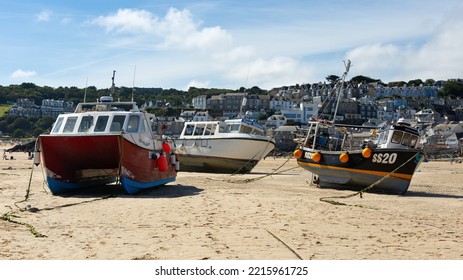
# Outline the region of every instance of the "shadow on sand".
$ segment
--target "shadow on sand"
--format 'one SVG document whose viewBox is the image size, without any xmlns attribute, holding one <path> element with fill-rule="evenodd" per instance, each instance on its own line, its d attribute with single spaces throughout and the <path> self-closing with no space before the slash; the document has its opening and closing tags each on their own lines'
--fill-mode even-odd
<svg viewBox="0 0 463 280">
<path fill-rule="evenodd" d="M 126 198 L 172 198 L 197 195 L 204 190 L 193 186 L 186 186 L 178 184 L 176 185 L 165 185 L 148 189 L 136 194 L 127 194 L 123 188 L 119 185 L 112 185 L 104 185 L 90 188 L 86 189 L 81 189 L 77 191 L 73 191 L 58 195 L 57 196 L 65 198 L 71 197 L 90 198 L 115 197 Z"/>
<path fill-rule="evenodd" d="M 404 196 L 411 197 L 421 197 L 440 198 L 452 198 L 459 199 L 463 198 L 463 196 L 461 195 L 444 194 L 434 193 L 425 192 L 417 191 L 406 191 L 408 192 L 404 194 Z"/>
</svg>

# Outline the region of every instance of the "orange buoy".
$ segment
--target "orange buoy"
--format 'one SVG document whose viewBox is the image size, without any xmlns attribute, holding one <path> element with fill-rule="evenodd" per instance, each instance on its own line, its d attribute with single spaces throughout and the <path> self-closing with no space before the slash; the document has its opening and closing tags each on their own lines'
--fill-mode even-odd
<svg viewBox="0 0 463 280">
<path fill-rule="evenodd" d="M 347 153 L 343 153 L 339 156 L 339 160 L 343 163 L 344 163 L 348 162 L 349 158 L 349 155 Z"/>
<path fill-rule="evenodd" d="M 369 148 L 364 148 L 362 151 L 362 156 L 365 158 L 370 158 L 372 155 L 372 150 Z"/>
<path fill-rule="evenodd" d="M 312 157 L 311 157 L 314 162 L 319 162 L 321 160 L 322 156 L 319 152 L 314 152 L 316 153 L 312 154 Z"/>
<path fill-rule="evenodd" d="M 293 156 L 298 159 L 302 157 L 303 152 L 299 149 L 297 149 L 293 152 Z"/>
<path fill-rule="evenodd" d="M 167 160 L 164 154 L 161 154 L 156 161 L 157 165 L 159 171 L 163 172 L 167 171 L 168 167 Z"/>
<path fill-rule="evenodd" d="M 162 147 L 166 154 L 169 154 L 171 150 L 170 146 L 167 142 L 163 142 L 162 145 Z"/>
</svg>

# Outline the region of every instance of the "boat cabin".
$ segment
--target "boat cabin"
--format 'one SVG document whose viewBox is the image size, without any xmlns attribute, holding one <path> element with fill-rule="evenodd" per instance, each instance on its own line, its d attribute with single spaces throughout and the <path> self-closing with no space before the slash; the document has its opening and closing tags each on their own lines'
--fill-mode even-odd
<svg viewBox="0 0 463 280">
<path fill-rule="evenodd" d="M 150 132 L 151 128 L 149 124 L 155 116 L 149 113 L 147 118 L 144 113 L 140 112 L 134 102 L 113 102 L 107 99 L 101 99 L 101 102 L 79 103 L 74 113 L 59 115 L 52 128 L 51 135 L 62 134 L 111 134 L 123 132 L 130 133 L 141 133 Z"/>
<path fill-rule="evenodd" d="M 395 148 L 412 149 L 416 148 L 419 142 L 419 134 L 417 130 L 411 126 L 409 122 L 403 119 L 399 119 L 397 123 L 379 131 L 377 140 L 376 145 L 380 148 Z"/>
<path fill-rule="evenodd" d="M 347 131 L 352 128 L 359 129 L 366 129 L 371 127 L 334 125 L 328 122 L 318 121 L 310 121 L 308 128 L 308 133 L 304 143 L 305 147 L 312 149 L 334 151 L 339 151 L 347 149 L 352 149 L 355 143 L 352 142 L 351 132 Z M 411 126 L 409 122 L 403 119 L 401 119 L 395 124 L 379 130 L 375 129 L 373 135 L 364 143 L 370 147 L 385 148 L 414 149 L 419 143 L 419 134 L 417 130 Z"/>
<path fill-rule="evenodd" d="M 234 120 L 216 121 L 192 122 L 186 122 L 182 132 L 181 136 L 210 136 L 222 133 L 241 133 L 255 135 L 265 135 L 263 127 L 249 120 L 233 119 Z"/>
</svg>

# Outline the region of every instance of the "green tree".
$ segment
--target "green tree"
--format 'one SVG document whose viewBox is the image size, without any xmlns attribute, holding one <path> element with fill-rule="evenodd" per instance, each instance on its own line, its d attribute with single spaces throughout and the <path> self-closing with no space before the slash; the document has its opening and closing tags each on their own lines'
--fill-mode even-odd
<svg viewBox="0 0 463 280">
<path fill-rule="evenodd" d="M 336 75 L 330 75 L 325 78 L 329 83 L 333 84 L 337 82 L 340 77 Z"/>
<path fill-rule="evenodd" d="M 20 129 L 15 129 L 12 134 L 12 137 L 15 138 L 25 138 L 26 136 L 26 134 L 24 130 Z"/>
<path fill-rule="evenodd" d="M 357 85 L 363 82 L 369 83 L 376 82 L 380 81 L 381 80 L 371 78 L 366 76 L 360 75 L 354 77 L 349 81 L 352 83 Z"/>
<path fill-rule="evenodd" d="M 415 80 L 410 80 L 407 84 L 407 86 L 413 86 L 417 87 L 424 84 L 424 82 L 420 79 L 413 79 Z"/>
<path fill-rule="evenodd" d="M 30 128 L 31 126 L 31 122 L 27 119 L 24 117 L 19 117 L 15 119 L 11 126 L 13 130 L 17 129 L 26 130 Z"/>
<path fill-rule="evenodd" d="M 447 80 L 443 85 L 439 92 L 441 96 L 448 97 L 463 97 L 463 84 L 461 81 L 457 80 Z"/>
<path fill-rule="evenodd" d="M 435 84 L 437 82 L 433 79 L 426 79 L 424 83 L 425 86 L 431 86 Z"/>
</svg>

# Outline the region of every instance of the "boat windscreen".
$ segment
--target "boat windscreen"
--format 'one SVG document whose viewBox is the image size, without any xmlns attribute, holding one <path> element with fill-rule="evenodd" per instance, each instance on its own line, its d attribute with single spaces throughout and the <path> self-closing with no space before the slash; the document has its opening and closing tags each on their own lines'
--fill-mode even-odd
<svg viewBox="0 0 463 280">
<path fill-rule="evenodd" d="M 77 117 L 68 117 L 66 121 L 65 125 L 63 129 L 63 133 L 69 133 L 74 131 L 74 127 L 75 127 L 77 121 Z"/>
<path fill-rule="evenodd" d="M 110 131 L 113 132 L 119 132 L 122 130 L 123 126 L 126 116 L 124 115 L 115 115 L 113 118 L 110 128 Z"/>
<path fill-rule="evenodd" d="M 94 132 L 101 132 L 105 131 L 106 127 L 108 122 L 109 116 L 105 115 L 102 115 L 98 116 L 94 130 Z"/>
<path fill-rule="evenodd" d="M 56 122 L 53 128 L 52 133 L 58 133 L 60 129 L 63 122 L 64 117 L 63 119 L 63 117 L 59 117 Z"/>
<path fill-rule="evenodd" d="M 78 132 L 88 132 L 93 124 L 93 116 L 83 116 L 81 119 L 80 124 L 78 130 Z"/>
</svg>

